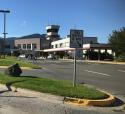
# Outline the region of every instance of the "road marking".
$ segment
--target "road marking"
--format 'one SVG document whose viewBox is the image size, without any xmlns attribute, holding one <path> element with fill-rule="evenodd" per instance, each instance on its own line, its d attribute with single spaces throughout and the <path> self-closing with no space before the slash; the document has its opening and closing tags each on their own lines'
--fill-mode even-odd
<svg viewBox="0 0 125 114">
<path fill-rule="evenodd" d="M 125 72 L 124 70 L 117 70 L 120 72 Z"/>
<path fill-rule="evenodd" d="M 84 71 L 93 73 L 102 75 L 107 76 L 111 76 L 108 74 L 106 74 L 98 72 L 86 70 L 84 70 Z"/>
</svg>

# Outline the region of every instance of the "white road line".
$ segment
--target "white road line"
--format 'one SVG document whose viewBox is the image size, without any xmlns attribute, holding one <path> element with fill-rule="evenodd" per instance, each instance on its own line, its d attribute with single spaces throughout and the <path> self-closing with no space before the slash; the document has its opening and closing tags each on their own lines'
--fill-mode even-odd
<svg viewBox="0 0 125 114">
<path fill-rule="evenodd" d="M 84 70 L 84 71 L 93 73 L 102 75 L 107 76 L 111 76 L 108 74 L 106 74 L 98 72 L 86 70 Z"/>
<path fill-rule="evenodd" d="M 125 72 L 124 70 L 117 70 L 120 72 Z"/>
</svg>

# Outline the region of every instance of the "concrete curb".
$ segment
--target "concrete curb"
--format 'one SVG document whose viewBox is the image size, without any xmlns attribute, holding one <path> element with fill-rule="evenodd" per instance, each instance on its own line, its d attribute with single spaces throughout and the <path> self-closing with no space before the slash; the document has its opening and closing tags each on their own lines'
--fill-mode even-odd
<svg viewBox="0 0 125 114">
<path fill-rule="evenodd" d="M 110 105 L 115 101 L 115 97 L 112 95 L 106 92 L 102 91 L 100 92 L 103 92 L 109 96 L 107 99 L 94 100 L 84 99 L 71 98 L 67 97 L 65 98 L 65 102 L 71 104 L 79 106 L 96 106 L 105 107 Z"/>
<path fill-rule="evenodd" d="M 21 67 L 21 69 L 26 70 L 32 70 L 34 68 L 26 67 Z M 0 66 L 0 68 L 5 68 L 3 69 L 10 67 L 8 66 Z"/>
<path fill-rule="evenodd" d="M 100 63 L 105 64 L 116 64 L 121 65 L 125 65 L 125 62 L 117 62 L 113 61 L 115 62 L 105 61 L 93 61 L 85 60 L 85 62 L 92 63 L 98 63 L 102 64 Z"/>
<path fill-rule="evenodd" d="M 0 68 L 8 68 L 8 66 L 0 66 Z"/>
<path fill-rule="evenodd" d="M 107 64 L 112 64 L 125 65 L 125 62 L 121 62 L 113 61 L 104 61 L 92 60 L 78 60 L 76 61 L 83 62 L 94 63 Z M 60 59 L 60 60 L 64 61 L 62 60 L 67 61 L 71 61 L 72 63 L 73 59 Z"/>
</svg>

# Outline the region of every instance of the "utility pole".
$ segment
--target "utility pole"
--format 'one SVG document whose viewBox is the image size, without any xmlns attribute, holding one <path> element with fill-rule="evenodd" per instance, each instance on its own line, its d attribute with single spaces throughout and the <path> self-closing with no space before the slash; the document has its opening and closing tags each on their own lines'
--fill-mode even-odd
<svg viewBox="0 0 125 114">
<path fill-rule="evenodd" d="M 7 35 L 6 30 L 6 14 L 11 12 L 8 10 L 0 10 L 0 13 L 3 13 L 4 15 L 4 30 L 3 34 L 4 34 L 3 47 L 4 58 L 5 58 L 5 54 L 6 42 L 6 33 Z"/>
</svg>

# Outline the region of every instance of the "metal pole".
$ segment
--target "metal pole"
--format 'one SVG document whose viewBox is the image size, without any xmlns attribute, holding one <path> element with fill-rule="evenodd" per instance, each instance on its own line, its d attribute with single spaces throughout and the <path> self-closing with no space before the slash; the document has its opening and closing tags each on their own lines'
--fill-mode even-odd
<svg viewBox="0 0 125 114">
<path fill-rule="evenodd" d="M 4 57 L 5 59 L 5 54 L 6 42 L 6 33 L 7 35 L 6 30 L 6 13 L 4 11 L 4 34 L 3 32 L 4 36 L 4 44 L 3 42 L 4 46 L 3 47 Z"/>
<path fill-rule="evenodd" d="M 5 59 L 5 53 L 6 41 L 5 43 L 6 37 L 6 33 L 7 35 L 6 30 L 6 13 L 10 13 L 10 11 L 8 10 L 0 10 L 0 13 L 3 13 L 4 15 L 4 30 L 3 34 L 4 34 L 3 47 L 4 57 Z"/>
<path fill-rule="evenodd" d="M 34 52 L 34 47 L 31 43 L 32 47 L 32 61 L 34 64 L 34 55 L 35 57 Z"/>
<path fill-rule="evenodd" d="M 77 86 L 76 85 L 76 48 L 74 51 L 74 70 L 73 83 L 73 87 Z"/>
</svg>

